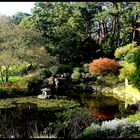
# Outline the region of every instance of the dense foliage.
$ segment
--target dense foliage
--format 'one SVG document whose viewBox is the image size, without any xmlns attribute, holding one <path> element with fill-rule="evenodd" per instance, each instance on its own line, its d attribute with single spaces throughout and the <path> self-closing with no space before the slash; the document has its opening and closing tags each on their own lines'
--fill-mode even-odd
<svg viewBox="0 0 140 140">
<path fill-rule="evenodd" d="M 94 74 L 100 74 L 98 75 L 102 74 L 100 75 L 105 74 L 108 72 L 111 72 L 116 73 L 118 69 L 119 65 L 116 61 L 106 58 L 102 58 L 98 59 L 94 59 L 93 62 L 92 61 L 89 65 L 89 71 Z"/>
<path fill-rule="evenodd" d="M 0 82 L 5 84 L 5 82 L 11 83 L 9 79 L 13 76 L 24 77 L 25 75 L 30 78 L 30 74 L 40 71 L 46 71 L 46 75 L 47 79 L 52 74 L 58 74 L 69 73 L 71 78 L 71 84 L 79 89 L 87 89 L 92 86 L 93 83 L 104 84 L 110 85 L 114 83 L 120 82 L 126 78 L 128 78 L 132 84 L 139 86 L 139 43 L 140 45 L 139 36 L 140 17 L 139 13 L 140 5 L 138 2 L 64 2 L 36 2 L 33 9 L 31 10 L 31 14 L 19 12 L 9 17 L 1 16 L 0 27 L 0 48 L 1 46 L 0 55 Z M 34 81 L 28 80 L 32 83 L 41 84 L 40 80 L 32 80 Z M 42 79 L 41 74 L 35 78 L 38 79 Z M 114 76 L 116 80 L 112 81 Z M 26 80 L 26 84 L 26 88 L 28 84 Z M 119 82 L 117 78 L 119 78 Z"/>
<path fill-rule="evenodd" d="M 119 77 L 121 81 L 122 80 L 126 78 L 130 79 L 131 83 L 132 83 L 137 86 L 139 86 L 139 80 L 138 80 L 140 76 L 139 75 L 139 47 L 136 42 L 133 42 L 131 43 L 121 47 L 117 48 L 115 52 L 115 57 L 121 62 L 119 62 L 122 68 L 120 69 L 120 73 Z"/>
<path fill-rule="evenodd" d="M 85 92 L 89 97 L 95 94 L 100 94 L 103 99 L 102 93 L 103 94 L 114 96 L 130 103 L 137 103 L 133 106 L 138 106 L 138 101 L 140 98 L 140 93 L 138 89 L 140 88 L 140 7 L 140 2 L 35 2 L 34 8 L 31 10 L 31 14 L 19 12 L 10 17 L 0 16 L 0 98 L 15 97 L 23 95 L 36 95 L 40 94 L 42 88 L 50 88 L 50 98 L 60 97 L 61 94 L 71 98 L 72 92 L 78 96 Z M 81 137 L 119 137 L 131 132 L 133 127 L 137 132 L 139 126 L 129 123 L 125 120 L 113 120 L 109 122 L 103 122 L 99 124 L 95 124 L 95 121 L 88 110 L 77 109 L 73 110 L 65 110 L 59 114 L 55 114 L 61 119 L 56 121 L 55 125 L 50 125 L 50 127 L 56 128 L 58 136 L 62 133 L 63 137 L 74 138 L 82 132 Z M 100 100 L 99 103 L 106 107 L 104 102 Z M 125 87 L 121 85 L 124 84 L 121 80 L 125 80 Z M 52 103 L 57 101 L 57 99 L 52 99 Z M 61 102 L 59 107 L 63 109 Z M 126 84 L 129 80 L 130 85 Z M 111 124 L 115 123 L 115 127 Z M 123 127 L 119 125 L 123 123 Z"/>
<path fill-rule="evenodd" d="M 125 2 L 87 2 L 89 3 L 83 2 L 79 3 L 75 2 L 37 2 L 32 10 L 32 15 L 26 17 L 21 21 L 20 25 L 31 30 L 36 30 L 43 33 L 45 40 L 46 44 L 46 48 L 50 53 L 52 55 L 56 56 L 60 63 L 68 63 L 72 65 L 78 65 L 78 63 L 82 61 L 89 62 L 92 60 L 101 56 L 114 58 L 113 57 L 115 49 L 121 45 L 127 44 L 132 41 L 138 41 L 139 17 L 138 12 L 139 14 L 139 3 Z"/>
<path fill-rule="evenodd" d="M 93 123 L 92 122 L 91 126 L 86 128 L 83 132 L 83 134 L 81 134 L 82 138 L 84 137 L 85 138 L 119 138 L 122 137 L 120 138 L 130 137 L 130 135 L 132 139 L 132 136 L 135 132 L 138 132 L 139 133 L 140 122 L 138 121 L 134 123 L 130 122 L 129 123 L 127 119 L 123 119 L 119 120 L 120 119 L 114 119 L 114 120 L 102 122 L 102 124 L 101 125 Z"/>
</svg>

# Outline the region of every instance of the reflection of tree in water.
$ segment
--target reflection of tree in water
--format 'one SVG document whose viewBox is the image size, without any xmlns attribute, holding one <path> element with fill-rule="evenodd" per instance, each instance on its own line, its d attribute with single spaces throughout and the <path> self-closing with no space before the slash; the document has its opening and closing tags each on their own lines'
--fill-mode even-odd
<svg viewBox="0 0 140 140">
<path fill-rule="evenodd" d="M 37 123 L 35 120 L 36 115 L 34 114 L 36 113 L 26 111 L 25 109 L 21 110 L 19 110 L 15 107 L 7 109 L 2 109 L 0 110 L 1 114 L 0 119 L 0 129 L 1 127 L 0 133 L 1 137 L 10 137 L 12 136 L 17 138 L 24 137 L 28 137 L 34 133 L 35 127 Z"/>
<path fill-rule="evenodd" d="M 0 138 L 12 138 L 10 137 L 17 138 L 33 138 L 41 136 L 49 137 L 50 136 L 61 137 L 65 138 L 65 137 L 69 138 L 73 138 L 78 134 L 84 129 L 91 124 L 91 122 L 96 118 L 93 118 L 91 114 L 90 115 L 87 109 L 79 108 L 80 109 L 73 108 L 75 109 L 63 109 L 65 108 L 59 109 L 61 108 L 53 109 L 54 108 L 48 109 L 41 109 L 37 108 L 36 104 L 18 103 L 15 107 L 0 109 Z"/>
<path fill-rule="evenodd" d="M 37 108 L 30 105 L 26 106 L 24 106 L 19 104 L 15 107 L 5 109 L 1 109 L 0 112 L 0 137 L 4 138 L 4 137 L 8 138 L 12 137 L 19 138 L 28 138 L 35 135 L 39 135 L 44 132 L 43 131 L 46 126 L 47 129 L 48 125 L 48 122 L 52 120 L 52 121 L 55 120 L 55 119 L 52 112 L 48 111 L 43 111 L 37 110 Z"/>
<path fill-rule="evenodd" d="M 112 97 L 101 95 L 100 94 L 98 95 L 90 96 L 92 95 L 87 96 L 87 95 L 82 97 L 82 102 L 85 104 L 91 114 L 92 113 L 96 118 L 96 119 L 101 120 L 108 120 L 113 119 L 116 115 L 117 114 L 121 113 L 119 111 L 119 106 L 121 103 L 120 101 Z"/>
<path fill-rule="evenodd" d="M 89 110 L 93 115 L 94 116 L 99 120 L 107 120 L 114 119 L 115 114 L 118 113 L 118 108 L 119 107 L 115 106 L 101 107 L 100 109 L 96 109 L 95 107 L 91 105 L 89 108 Z"/>
</svg>

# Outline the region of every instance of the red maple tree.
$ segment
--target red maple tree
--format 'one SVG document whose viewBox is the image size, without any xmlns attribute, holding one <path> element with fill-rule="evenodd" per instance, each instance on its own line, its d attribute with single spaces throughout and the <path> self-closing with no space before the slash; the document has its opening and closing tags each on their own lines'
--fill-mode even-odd
<svg viewBox="0 0 140 140">
<path fill-rule="evenodd" d="M 89 65 L 89 72 L 93 74 L 104 74 L 108 72 L 113 72 L 114 73 L 118 71 L 119 65 L 117 61 L 107 58 L 98 58 L 100 59 L 96 59 L 92 61 Z"/>
</svg>

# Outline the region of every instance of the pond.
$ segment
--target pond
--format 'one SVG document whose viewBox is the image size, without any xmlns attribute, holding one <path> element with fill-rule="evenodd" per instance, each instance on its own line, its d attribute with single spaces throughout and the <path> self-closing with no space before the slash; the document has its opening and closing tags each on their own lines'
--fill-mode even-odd
<svg viewBox="0 0 140 140">
<path fill-rule="evenodd" d="M 47 135 L 53 134 L 52 130 L 54 125 L 51 126 L 50 124 L 55 124 L 60 118 L 55 114 L 58 113 L 65 112 L 63 111 L 73 109 L 77 107 L 86 107 L 92 115 L 93 116 L 97 118 L 99 120 L 107 120 L 112 119 L 115 117 L 121 118 L 123 116 L 134 113 L 131 111 L 129 111 L 124 108 L 124 102 L 121 102 L 116 99 L 112 97 L 103 96 L 88 96 L 84 94 L 80 95 L 75 101 L 73 100 L 69 97 L 69 101 L 65 96 L 64 99 L 54 99 L 40 100 L 33 96 L 29 97 L 14 98 L 8 99 L 0 99 L 0 137 L 3 138 L 12 138 L 10 137 L 21 138 L 36 137 L 42 134 L 46 134 L 47 132 Z"/>
<path fill-rule="evenodd" d="M 116 118 L 120 118 L 125 117 L 131 114 L 134 114 L 135 112 L 134 110 L 130 110 L 129 108 L 129 110 L 125 108 L 125 102 L 123 101 L 121 101 L 117 99 L 112 96 L 98 95 L 87 95 L 83 94 L 82 93 L 81 98 L 82 101 L 81 101 L 84 106 L 88 108 L 89 112 L 99 120 L 110 120 Z"/>
<path fill-rule="evenodd" d="M 44 133 L 45 128 L 50 130 L 46 133 L 50 133 L 51 129 L 49 125 L 52 123 L 55 123 L 58 118 L 56 113 L 59 112 L 59 113 L 64 111 L 65 110 L 71 109 L 79 106 L 79 104 L 78 103 L 73 101 L 69 101 L 65 99 L 54 99 L 40 100 L 33 96 L 29 96 L 31 97 L 12 98 L 8 99 L 0 99 L 0 137 L 3 138 L 9 138 L 13 137 L 18 138 L 26 138 L 34 136 L 34 137 Z"/>
</svg>

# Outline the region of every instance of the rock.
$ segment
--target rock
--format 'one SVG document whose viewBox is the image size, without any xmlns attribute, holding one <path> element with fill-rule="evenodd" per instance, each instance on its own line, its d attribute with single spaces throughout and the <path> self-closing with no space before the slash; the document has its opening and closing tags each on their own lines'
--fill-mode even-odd
<svg viewBox="0 0 140 140">
<path fill-rule="evenodd" d="M 128 103 L 127 109 L 129 109 L 135 111 L 135 112 L 138 111 L 139 107 L 139 105 L 137 104 L 133 104 L 129 105 Z"/>
<path fill-rule="evenodd" d="M 70 79 L 71 81 L 70 76 L 70 74 L 68 73 L 65 73 L 61 74 L 55 74 L 51 75 L 51 77 L 45 79 L 47 79 L 46 82 L 46 87 L 48 87 L 52 90 L 50 91 L 42 90 L 43 95 L 44 94 L 48 94 L 46 95 L 51 94 L 53 96 L 55 94 L 57 94 L 62 93 L 70 88 Z"/>
<path fill-rule="evenodd" d="M 58 88 L 58 86 L 59 82 L 57 78 L 54 79 L 55 83 L 55 87 Z"/>
<path fill-rule="evenodd" d="M 53 85 L 54 83 L 54 77 L 50 77 L 49 79 L 48 77 L 48 83 L 49 85 Z"/>
</svg>

